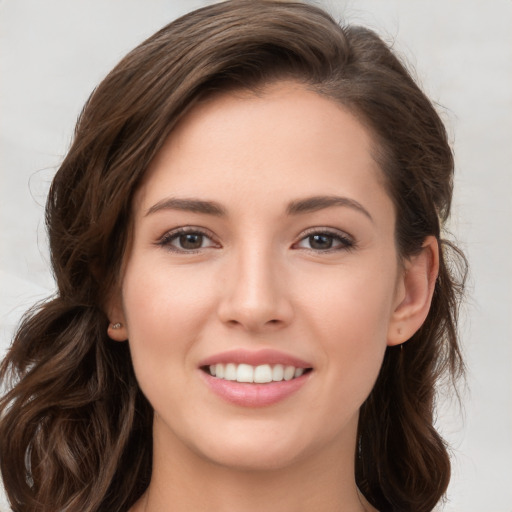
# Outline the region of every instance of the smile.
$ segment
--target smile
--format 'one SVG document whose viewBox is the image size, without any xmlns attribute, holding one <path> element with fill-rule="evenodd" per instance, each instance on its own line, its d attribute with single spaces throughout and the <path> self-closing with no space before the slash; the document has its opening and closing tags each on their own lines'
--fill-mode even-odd
<svg viewBox="0 0 512 512">
<path fill-rule="evenodd" d="M 236 349 L 210 356 L 199 362 L 198 368 L 203 381 L 212 392 L 224 401 L 239 407 L 250 408 L 259 408 L 273 405 L 292 397 L 310 382 L 314 367 L 311 363 L 294 355 L 271 349 L 265 349 L 254 351 Z"/>
<path fill-rule="evenodd" d="M 207 366 L 204 368 L 211 376 L 228 381 L 236 381 L 240 383 L 251 383 L 262 384 L 274 382 L 287 381 L 297 378 L 301 376 L 310 369 L 288 365 L 277 364 L 273 365 L 267 364 L 262 364 L 257 366 L 241 363 L 243 364 L 230 363 L 224 364 L 220 363 Z"/>
</svg>

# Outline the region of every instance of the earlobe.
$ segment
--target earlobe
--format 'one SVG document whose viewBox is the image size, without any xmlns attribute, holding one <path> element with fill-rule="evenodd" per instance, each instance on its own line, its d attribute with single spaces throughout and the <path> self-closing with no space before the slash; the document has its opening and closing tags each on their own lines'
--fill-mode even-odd
<svg viewBox="0 0 512 512">
<path fill-rule="evenodd" d="M 387 344 L 391 346 L 400 344 L 410 339 L 421 326 L 428 315 L 439 269 L 439 247 L 437 239 L 432 235 L 425 239 L 420 252 L 407 259 L 399 287 L 401 292 L 400 299 L 393 312 L 389 326 Z"/>
<path fill-rule="evenodd" d="M 107 329 L 107 333 L 110 338 L 115 341 L 123 342 L 128 339 L 127 330 L 123 323 L 119 322 L 110 323 Z"/>
<path fill-rule="evenodd" d="M 109 324 L 107 329 L 107 333 L 110 338 L 115 341 L 123 342 L 128 339 L 128 331 L 127 329 L 120 297 L 117 293 L 116 296 L 109 299 L 107 306 L 107 315 L 109 319 Z"/>
</svg>

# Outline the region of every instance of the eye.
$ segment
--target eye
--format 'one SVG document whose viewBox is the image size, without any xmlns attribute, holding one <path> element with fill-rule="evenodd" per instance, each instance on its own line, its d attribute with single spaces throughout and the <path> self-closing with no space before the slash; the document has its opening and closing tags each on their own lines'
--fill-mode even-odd
<svg viewBox="0 0 512 512">
<path fill-rule="evenodd" d="M 162 246 L 173 252 L 193 253 L 205 248 L 218 247 L 218 246 L 207 233 L 196 229 L 184 228 L 180 228 L 165 234 L 158 243 L 158 245 Z"/>
<path fill-rule="evenodd" d="M 322 231 L 317 230 L 311 232 L 301 239 L 295 246 L 295 247 L 307 249 L 319 252 L 325 252 L 352 249 L 355 245 L 354 241 L 347 235 L 338 232 Z"/>
</svg>

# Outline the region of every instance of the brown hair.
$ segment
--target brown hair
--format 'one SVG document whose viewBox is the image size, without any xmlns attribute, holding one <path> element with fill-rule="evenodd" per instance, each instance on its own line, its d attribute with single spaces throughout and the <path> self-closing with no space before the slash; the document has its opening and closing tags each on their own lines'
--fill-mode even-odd
<svg viewBox="0 0 512 512">
<path fill-rule="evenodd" d="M 197 10 L 169 24 L 128 54 L 93 92 L 78 121 L 74 141 L 51 186 L 46 211 L 53 269 L 58 288 L 56 296 L 26 313 L 0 371 L 1 379 L 10 389 L 0 402 L 0 462 L 5 488 L 14 511 L 125 511 L 142 495 L 151 477 L 152 447 L 152 409 L 138 387 L 132 367 L 128 345 L 110 342 L 106 334 L 108 322 L 102 306 L 119 278 L 120 267 L 128 241 L 132 198 L 148 165 L 178 121 L 199 98 L 225 88 L 255 88 L 278 79 L 294 79 L 344 105 L 360 119 L 374 135 L 375 155 L 382 169 L 397 212 L 396 241 L 403 259 L 417 252 L 428 234 L 440 239 L 440 268 L 430 312 L 422 328 L 402 347 L 388 347 L 377 383 L 360 411 L 357 454 L 355 462 L 357 484 L 370 503 L 382 511 L 429 512 L 445 493 L 451 472 L 446 446 L 433 426 L 436 383 L 445 372 L 454 377 L 463 370 L 455 328 L 465 266 L 462 254 L 441 238 L 441 226 L 449 215 L 452 192 L 453 161 L 443 124 L 435 110 L 396 57 L 375 33 L 361 27 L 340 26 L 321 9 L 299 3 L 242 0 L 223 3 Z M 446 259 L 449 248 L 462 262 L 462 273 Z"/>
</svg>

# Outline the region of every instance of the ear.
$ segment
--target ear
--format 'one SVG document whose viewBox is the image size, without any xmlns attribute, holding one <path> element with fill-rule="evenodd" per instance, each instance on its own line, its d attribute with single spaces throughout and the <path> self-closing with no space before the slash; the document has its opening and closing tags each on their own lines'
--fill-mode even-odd
<svg viewBox="0 0 512 512">
<path fill-rule="evenodd" d="M 120 291 L 113 293 L 107 302 L 106 310 L 109 321 L 109 324 L 107 329 L 107 333 L 110 338 L 115 341 L 123 342 L 128 339 L 128 331 L 125 318 Z"/>
<path fill-rule="evenodd" d="M 403 272 L 397 287 L 397 295 L 396 302 L 389 326 L 387 344 L 391 346 L 398 345 L 410 339 L 422 325 L 428 315 L 439 269 L 439 247 L 437 239 L 433 236 L 429 236 L 425 240 L 419 253 L 412 256 L 405 261 Z"/>
</svg>

